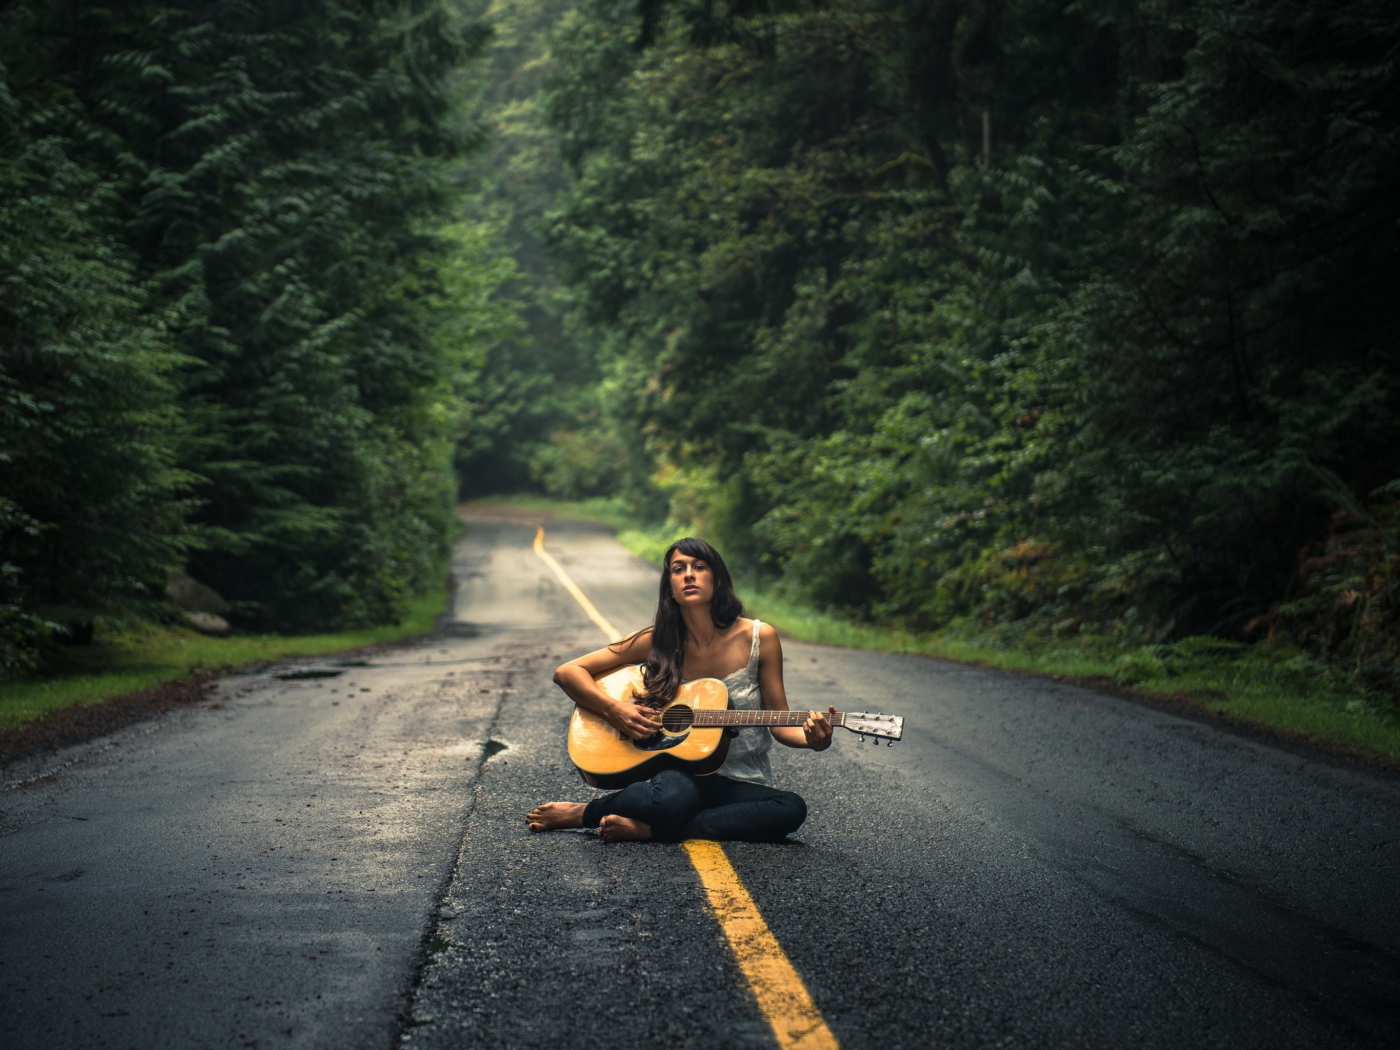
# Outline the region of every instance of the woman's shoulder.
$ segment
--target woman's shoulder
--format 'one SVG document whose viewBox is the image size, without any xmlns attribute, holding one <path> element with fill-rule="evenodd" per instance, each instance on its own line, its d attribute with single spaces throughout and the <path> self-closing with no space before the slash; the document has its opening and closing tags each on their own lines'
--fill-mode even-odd
<svg viewBox="0 0 1400 1050">
<path fill-rule="evenodd" d="M 780 647 L 779 634 L 771 623 L 755 619 L 746 620 L 746 631 L 752 634 L 754 622 L 758 623 L 758 635 L 761 652 L 778 651 Z"/>
<path fill-rule="evenodd" d="M 739 616 L 728 630 L 736 634 L 751 636 L 756 622 L 759 626 L 760 639 L 777 638 L 777 630 L 769 623 L 755 617 Z"/>
</svg>

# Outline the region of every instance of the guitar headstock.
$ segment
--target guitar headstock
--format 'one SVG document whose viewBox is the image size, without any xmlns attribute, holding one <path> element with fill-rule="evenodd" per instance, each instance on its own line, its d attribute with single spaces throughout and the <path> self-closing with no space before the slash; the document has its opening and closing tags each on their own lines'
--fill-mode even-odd
<svg viewBox="0 0 1400 1050">
<path fill-rule="evenodd" d="M 902 738 L 904 723 L 904 717 L 880 713 L 858 712 L 846 712 L 842 724 L 844 728 L 862 735 L 870 735 L 876 738 L 877 744 L 879 738 L 885 738 L 891 743 Z"/>
</svg>

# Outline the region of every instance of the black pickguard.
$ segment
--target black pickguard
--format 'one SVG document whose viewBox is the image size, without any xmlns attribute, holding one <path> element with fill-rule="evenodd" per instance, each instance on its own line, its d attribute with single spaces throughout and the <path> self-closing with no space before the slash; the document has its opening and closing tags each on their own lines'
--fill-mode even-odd
<svg viewBox="0 0 1400 1050">
<path fill-rule="evenodd" d="M 677 735 L 668 735 L 659 731 L 651 737 L 640 740 L 633 741 L 633 745 L 640 750 L 649 751 L 662 751 L 676 746 L 684 741 L 689 735 L 688 731 Z"/>
</svg>

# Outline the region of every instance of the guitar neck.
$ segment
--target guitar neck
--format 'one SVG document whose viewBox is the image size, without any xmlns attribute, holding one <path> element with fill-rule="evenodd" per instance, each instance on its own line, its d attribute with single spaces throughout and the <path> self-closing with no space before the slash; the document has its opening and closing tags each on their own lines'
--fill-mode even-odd
<svg viewBox="0 0 1400 1050">
<path fill-rule="evenodd" d="M 806 711 L 788 711 L 729 709 L 725 710 L 699 710 L 694 713 L 693 726 L 697 728 L 720 727 L 760 726 L 769 727 L 780 726 L 801 727 L 811 715 Z M 845 712 L 831 713 L 826 711 L 826 716 L 833 728 L 844 726 Z"/>
</svg>

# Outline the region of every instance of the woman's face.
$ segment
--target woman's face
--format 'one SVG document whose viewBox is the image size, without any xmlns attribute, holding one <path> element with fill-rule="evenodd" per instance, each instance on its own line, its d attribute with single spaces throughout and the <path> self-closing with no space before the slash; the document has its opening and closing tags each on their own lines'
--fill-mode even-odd
<svg viewBox="0 0 1400 1050">
<path fill-rule="evenodd" d="M 711 602 L 714 592 L 713 573 L 708 563 L 702 558 L 689 556 L 677 551 L 672 554 L 668 567 L 672 593 L 677 603 L 683 606 L 704 606 Z"/>
</svg>

